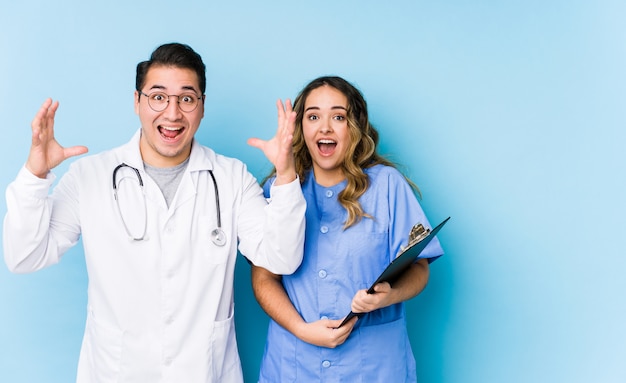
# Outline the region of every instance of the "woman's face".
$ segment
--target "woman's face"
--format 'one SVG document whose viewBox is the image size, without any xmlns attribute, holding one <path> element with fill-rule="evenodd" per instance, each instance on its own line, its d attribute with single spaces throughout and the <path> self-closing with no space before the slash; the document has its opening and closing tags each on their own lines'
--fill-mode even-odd
<svg viewBox="0 0 626 383">
<path fill-rule="evenodd" d="M 305 142 L 312 159 L 314 173 L 317 183 L 323 186 L 332 186 L 342 181 L 345 177 L 341 166 L 349 146 L 349 138 L 347 114 L 348 102 L 346 96 L 335 88 L 325 85 L 311 91 L 305 101 L 302 125 Z"/>
</svg>

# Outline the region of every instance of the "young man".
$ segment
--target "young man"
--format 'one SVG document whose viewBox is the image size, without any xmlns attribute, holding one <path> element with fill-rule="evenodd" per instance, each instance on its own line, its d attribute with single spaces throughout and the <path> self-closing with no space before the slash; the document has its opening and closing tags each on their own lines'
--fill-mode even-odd
<svg viewBox="0 0 626 383">
<path fill-rule="evenodd" d="M 27 162 L 7 189 L 7 213 L 4 224 L 4 254 L 9 270 L 19 273 L 32 272 L 57 263 L 65 251 L 82 239 L 89 278 L 88 297 L 88 315 L 77 375 L 77 382 L 243 382 L 234 329 L 233 309 L 233 280 L 237 249 L 253 263 L 283 275 L 294 272 L 302 260 L 305 203 L 296 175 L 291 145 L 295 118 L 290 102 L 278 102 L 279 126 L 275 137 L 268 141 L 250 139 L 250 144 L 261 149 L 275 166 L 278 174 L 269 204 L 256 180 L 240 161 L 222 156 L 193 139 L 204 115 L 205 67 L 200 56 L 187 45 L 174 43 L 158 46 L 149 60 L 137 64 L 135 108 L 142 126 L 126 145 L 75 161 L 49 196 L 49 190 L 54 179 L 51 169 L 70 157 L 88 152 L 84 146 L 64 148 L 54 138 L 54 119 L 59 103 L 46 100 L 32 122 L 32 144 Z"/>
</svg>

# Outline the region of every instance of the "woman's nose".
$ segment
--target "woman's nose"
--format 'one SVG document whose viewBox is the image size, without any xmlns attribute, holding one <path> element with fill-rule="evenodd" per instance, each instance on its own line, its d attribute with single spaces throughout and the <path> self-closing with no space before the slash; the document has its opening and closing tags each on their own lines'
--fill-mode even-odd
<svg viewBox="0 0 626 383">
<path fill-rule="evenodd" d="M 323 122 L 320 128 L 320 132 L 326 134 L 326 133 L 330 133 L 332 130 L 330 123 L 328 121 L 324 121 L 326 122 Z"/>
</svg>

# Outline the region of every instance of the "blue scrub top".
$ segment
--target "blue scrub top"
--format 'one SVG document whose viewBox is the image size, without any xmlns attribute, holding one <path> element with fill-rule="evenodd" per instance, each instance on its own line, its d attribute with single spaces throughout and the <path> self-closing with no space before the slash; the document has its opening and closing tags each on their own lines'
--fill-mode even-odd
<svg viewBox="0 0 626 383">
<path fill-rule="evenodd" d="M 359 223 L 344 230 L 347 212 L 338 201 L 337 196 L 346 187 L 346 181 L 331 187 L 322 187 L 316 183 L 312 171 L 308 174 L 302 187 L 307 204 L 304 261 L 293 275 L 283 276 L 283 285 L 295 307 L 307 323 L 323 318 L 341 319 L 349 313 L 352 299 L 358 290 L 368 288 L 407 242 L 408 233 L 417 222 L 431 228 L 413 191 L 400 172 L 393 167 L 378 165 L 365 170 L 370 179 L 370 186 L 360 200 L 363 210 L 374 218 L 362 218 Z M 406 328 L 404 304 L 400 303 L 362 315 L 346 343 L 332 349 L 315 346 L 301 341 L 275 322 L 270 320 L 267 341 L 261 367 L 260 382 L 416 382 L 415 362 Z M 431 261 L 444 254 L 438 240 L 434 238 L 422 254 Z M 265 189 L 270 190 L 267 182 Z"/>
</svg>

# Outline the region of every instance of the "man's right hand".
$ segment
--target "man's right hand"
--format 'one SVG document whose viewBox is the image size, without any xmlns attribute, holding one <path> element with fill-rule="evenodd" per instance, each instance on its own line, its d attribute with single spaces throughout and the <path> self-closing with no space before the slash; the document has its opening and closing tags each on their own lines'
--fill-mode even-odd
<svg viewBox="0 0 626 383">
<path fill-rule="evenodd" d="M 52 101 L 52 99 L 48 98 L 37 113 L 31 124 L 32 130 L 32 141 L 29 156 L 25 166 L 32 173 L 40 178 L 45 178 L 49 171 L 68 158 L 86 153 L 89 150 L 84 146 L 76 146 L 65 148 L 60 145 L 56 140 L 54 136 L 54 117 L 59 105 L 58 101 Z"/>
</svg>

